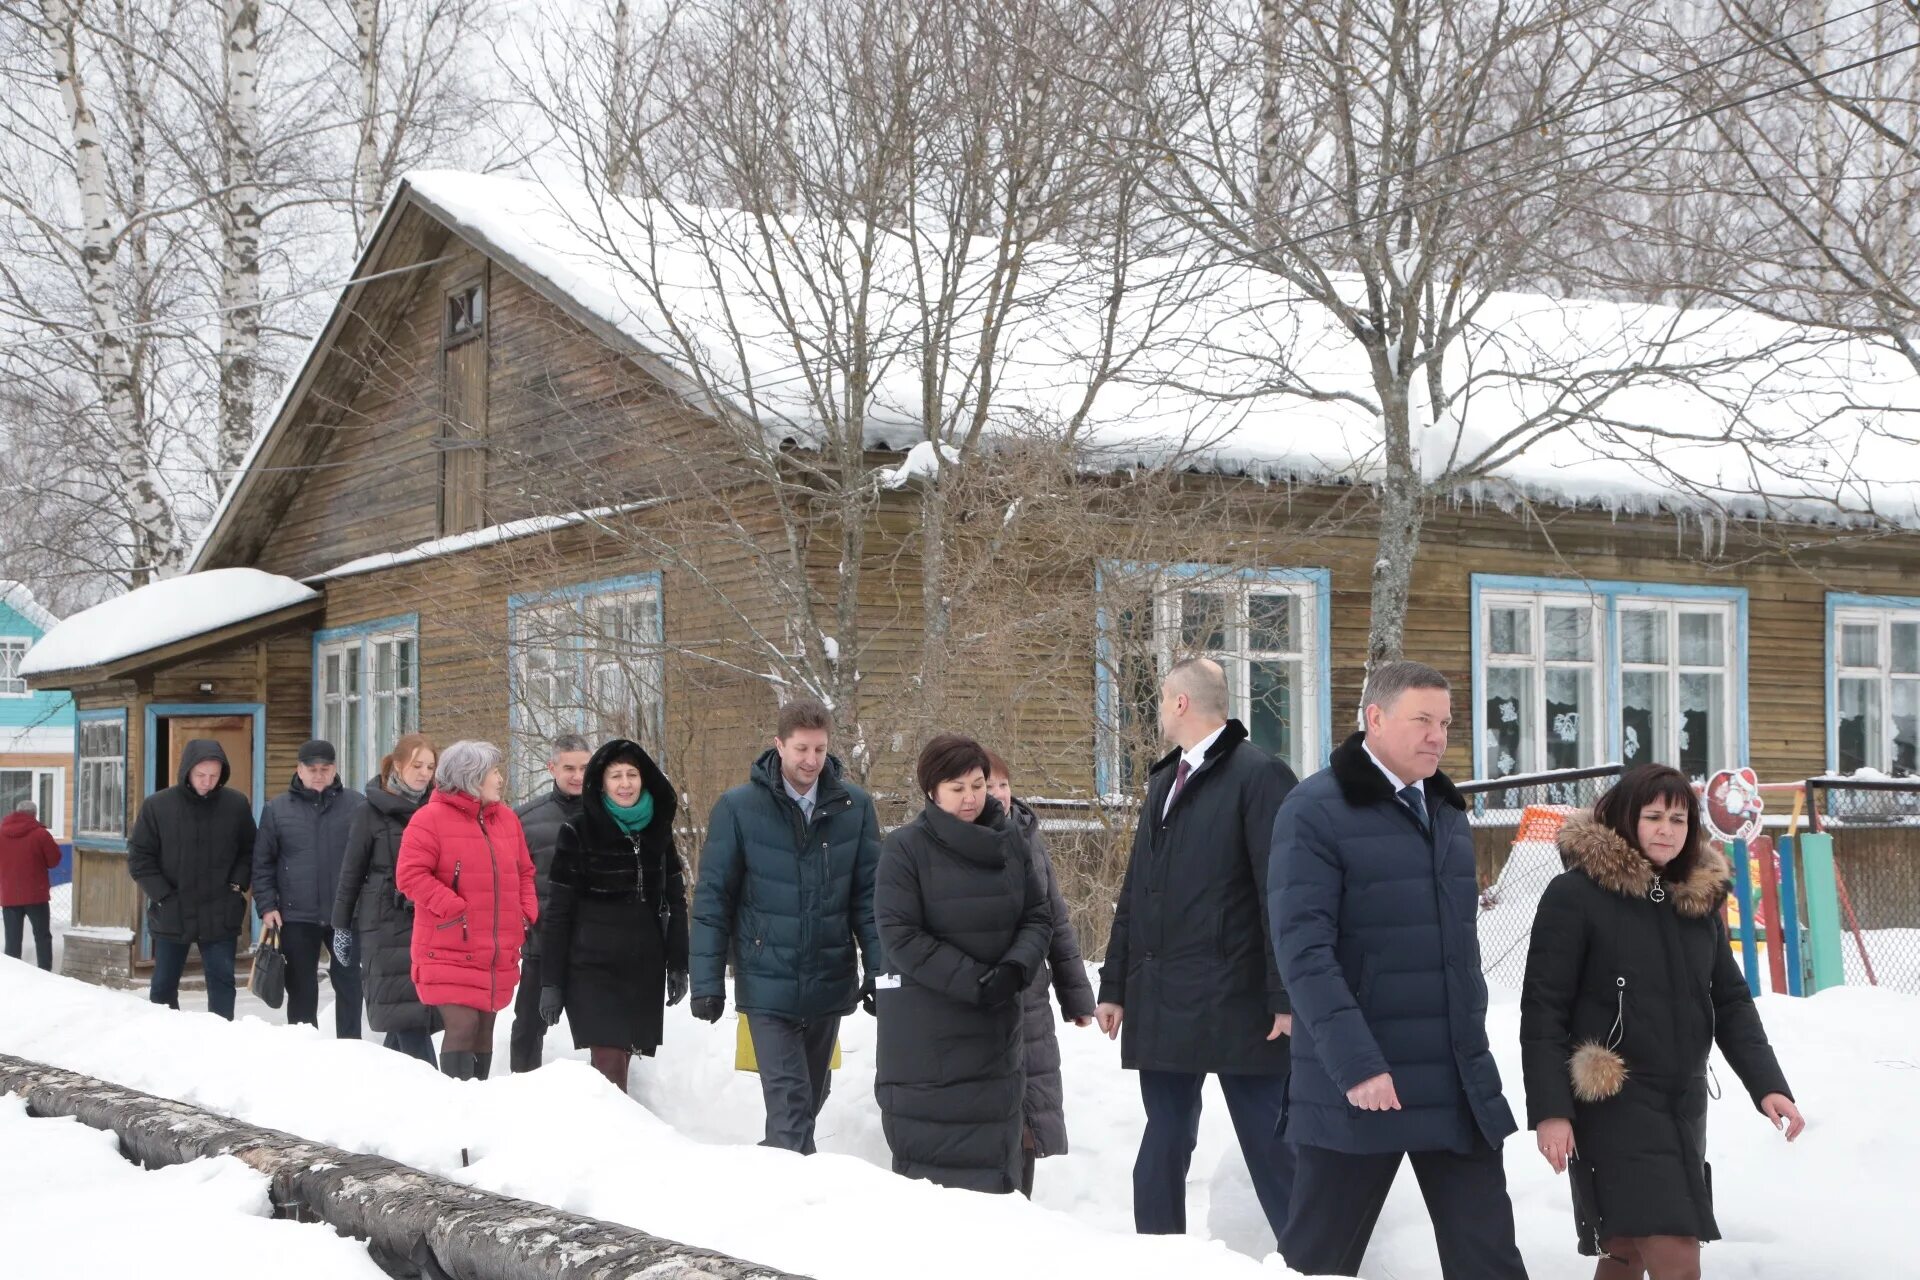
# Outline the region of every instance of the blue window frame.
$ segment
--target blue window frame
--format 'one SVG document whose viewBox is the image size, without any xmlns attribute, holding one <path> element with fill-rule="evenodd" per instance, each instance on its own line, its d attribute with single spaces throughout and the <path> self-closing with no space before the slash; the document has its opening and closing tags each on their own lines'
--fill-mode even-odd
<svg viewBox="0 0 1920 1280">
<path fill-rule="evenodd" d="M 1826 598 L 1826 691 L 1827 769 L 1849 775 L 1863 769 L 1901 777 L 1920 773 L 1920 597 L 1881 596 L 1829 593 Z"/>
<path fill-rule="evenodd" d="M 512 790 L 520 796 L 537 788 L 552 740 L 573 732 L 595 744 L 618 735 L 636 738 L 658 757 L 664 755 L 664 629 L 660 574 L 653 572 L 586 583 L 555 590 L 512 595 L 509 599 L 509 722 Z"/>
<path fill-rule="evenodd" d="M 1475 776 L 1483 780 L 1548 769 L 1584 767 L 1612 760 L 1626 765 L 1666 762 L 1701 780 L 1719 769 L 1747 763 L 1748 595 L 1742 588 L 1475 574 L 1472 579 L 1473 755 Z"/>
<path fill-rule="evenodd" d="M 1316 769 L 1330 751 L 1331 716 L 1330 645 L 1330 573 L 1324 568 L 1244 568 L 1200 563 L 1150 564 L 1107 562 L 1097 567 L 1096 706 L 1096 785 L 1102 795 L 1126 794 L 1144 782 L 1144 765 L 1160 753 L 1155 717 L 1159 681 L 1179 657 L 1207 655 L 1227 669 L 1231 715 L 1245 723 L 1253 740 L 1304 775 Z"/>
<path fill-rule="evenodd" d="M 123 709 L 78 711 L 75 749 L 76 807 L 73 829 L 76 840 L 92 848 L 125 851 L 129 808 L 127 790 L 127 714 Z"/>
<path fill-rule="evenodd" d="M 359 790 L 374 773 L 378 762 L 402 735 L 417 730 L 420 724 L 418 614 L 406 614 L 316 632 L 313 639 L 312 733 L 334 744 L 344 786 Z"/>
</svg>

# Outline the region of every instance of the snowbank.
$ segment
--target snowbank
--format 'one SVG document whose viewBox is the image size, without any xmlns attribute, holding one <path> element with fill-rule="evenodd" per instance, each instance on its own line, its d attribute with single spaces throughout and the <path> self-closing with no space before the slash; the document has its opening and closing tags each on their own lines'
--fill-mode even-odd
<svg viewBox="0 0 1920 1280">
<path fill-rule="evenodd" d="M 1463 500 L 1511 504 L 1523 499 L 1639 511 L 1678 511 L 1850 522 L 1877 516 L 1920 528 L 1920 450 L 1901 416 L 1920 409 L 1920 381 L 1898 354 L 1738 312 L 1493 294 L 1466 324 L 1441 369 L 1445 407 L 1415 406 L 1425 420 L 1414 443 L 1422 473 Z M 996 302 L 992 245 L 948 246 L 936 230 L 879 230 L 871 246 L 847 229 L 787 218 L 770 241 L 763 223 L 734 211 L 646 202 L 606 203 L 584 189 L 457 171 L 416 171 L 403 187 L 471 239 L 547 282 L 682 376 L 689 395 L 717 399 L 776 438 L 818 439 L 843 391 L 827 353 L 841 350 L 845 308 L 817 278 L 872 278 L 867 330 L 876 378 L 861 412 L 869 445 L 898 449 L 923 440 L 925 341 L 918 301 L 928 275 L 956 271 L 958 347 L 969 350 Z M 1100 262 L 1050 244 L 1030 252 L 999 348 L 997 432 L 1047 431 L 1076 418 L 1095 379 L 1105 382 L 1078 435 L 1089 465 L 1106 470 L 1161 463 L 1279 479 L 1365 484 L 1380 473 L 1382 434 L 1369 360 L 1338 315 L 1251 268 L 1182 261 L 1140 262 L 1114 318 L 1123 365 L 1102 375 L 1112 281 Z M 971 361 L 939 370 L 951 405 L 964 406 L 975 391 Z M 933 469 L 929 450 L 888 475 L 892 484 Z M 1281 361 L 1297 388 L 1272 390 Z M 1356 304 L 1365 294 L 1358 279 L 1339 282 Z"/>
<path fill-rule="evenodd" d="M 239 623 L 318 598 L 318 592 L 293 580 L 250 568 L 225 568 L 160 580 L 73 615 L 52 628 L 30 649 L 21 665 L 22 676 L 97 666 Z"/>
<path fill-rule="evenodd" d="M 530 1075 L 458 1084 L 370 1043 L 331 1041 L 313 1030 L 166 1012 L 140 1000 L 0 961 L 0 1050 L 58 1064 L 283 1129 L 828 1280 L 1002 1275 L 1219 1278 L 1290 1275 L 1273 1260 L 1253 1261 L 1271 1248 L 1218 1092 L 1211 1084 L 1188 1188 L 1192 1238 L 1132 1238 L 1130 1172 L 1142 1125 L 1136 1079 L 1119 1068 L 1116 1047 L 1092 1030 L 1061 1029 L 1072 1153 L 1040 1163 L 1035 1205 L 914 1184 L 889 1174 L 872 1091 L 874 1023 L 859 1014 L 846 1023 L 845 1064 L 821 1120 L 821 1156 L 809 1160 L 757 1148 L 762 1116 L 756 1079 L 732 1071 L 733 1019 L 711 1029 L 672 1009 L 660 1058 L 635 1064 L 631 1101 L 610 1088 L 570 1048 L 564 1022 L 548 1039 L 549 1066 Z M 1912 1259 L 1907 1154 L 1920 1145 L 1920 998 L 1847 988 L 1803 1001 L 1767 996 L 1760 1007 L 1811 1127 L 1791 1148 L 1753 1110 L 1724 1061 L 1714 1058 L 1722 1096 L 1711 1108 L 1711 1151 L 1724 1241 L 1708 1249 L 1708 1266 L 1719 1280 L 1898 1275 Z M 1567 1190 L 1521 1134 L 1505 1150 L 1524 1256 L 1535 1280 L 1585 1280 L 1593 1266 L 1576 1255 Z M 1374 1280 L 1425 1280 L 1439 1276 L 1430 1227 L 1412 1178 L 1402 1173 L 1361 1274 Z M 1516 1110 L 1520 1100 L 1515 996 L 1497 990 L 1489 1028 Z M 509 1019 L 501 1019 L 496 1062 L 505 1063 Z M 460 1171 L 459 1147 L 472 1148 L 474 1167 Z"/>
<path fill-rule="evenodd" d="M 326 1226 L 271 1219 L 267 1177 L 228 1155 L 147 1172 L 120 1157 L 115 1136 L 66 1118 L 29 1119 L 22 1098 L 0 1094 L 0 1250 L 8 1275 L 20 1277 L 140 1276 L 145 1280 L 199 1280 L 206 1277 L 272 1276 L 274 1280 L 382 1280 L 383 1274 L 360 1243 L 339 1236 Z"/>
</svg>

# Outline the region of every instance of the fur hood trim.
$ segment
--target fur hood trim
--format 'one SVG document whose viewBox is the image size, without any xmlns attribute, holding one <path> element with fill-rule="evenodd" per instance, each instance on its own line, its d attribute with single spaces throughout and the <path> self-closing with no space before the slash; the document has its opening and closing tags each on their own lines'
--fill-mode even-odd
<svg viewBox="0 0 1920 1280">
<path fill-rule="evenodd" d="M 1583 872 L 1603 889 L 1631 898 L 1648 897 L 1659 878 L 1656 868 L 1613 830 L 1594 819 L 1590 814 L 1572 816 L 1561 829 L 1558 842 L 1568 865 Z M 1712 844 L 1706 844 L 1698 863 L 1683 881 L 1665 886 L 1679 914 L 1691 918 L 1707 917 L 1725 901 L 1732 871 L 1724 854 Z"/>
</svg>

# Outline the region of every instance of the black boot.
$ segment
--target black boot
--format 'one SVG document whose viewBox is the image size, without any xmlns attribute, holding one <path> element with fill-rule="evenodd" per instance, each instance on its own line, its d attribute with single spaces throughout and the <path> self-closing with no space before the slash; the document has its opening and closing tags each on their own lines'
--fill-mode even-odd
<svg viewBox="0 0 1920 1280">
<path fill-rule="evenodd" d="M 491 1063 L 494 1055 L 491 1051 L 474 1055 L 475 1067 L 472 1078 L 484 1081 L 488 1079 Z"/>
<path fill-rule="evenodd" d="M 443 1051 L 440 1056 L 440 1070 L 448 1077 L 459 1080 L 475 1079 L 477 1067 L 477 1055 L 469 1051 Z"/>
</svg>

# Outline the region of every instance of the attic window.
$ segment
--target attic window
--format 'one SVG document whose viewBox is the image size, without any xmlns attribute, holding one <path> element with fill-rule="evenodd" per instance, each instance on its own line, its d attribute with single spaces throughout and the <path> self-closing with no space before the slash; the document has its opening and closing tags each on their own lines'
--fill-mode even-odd
<svg viewBox="0 0 1920 1280">
<path fill-rule="evenodd" d="M 484 286 L 476 284 L 451 292 L 447 297 L 446 337 L 449 344 L 481 333 L 485 318 Z"/>
</svg>

